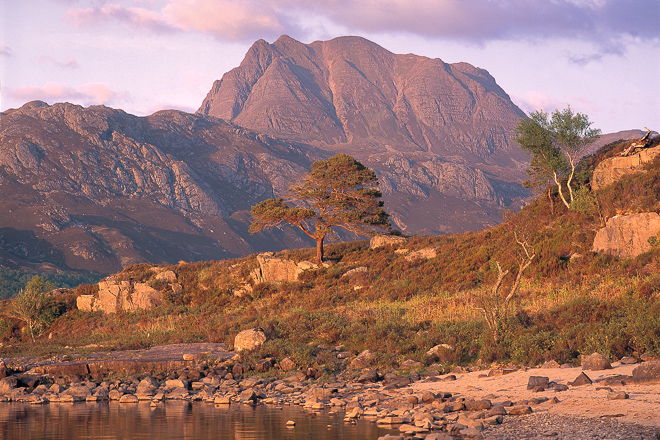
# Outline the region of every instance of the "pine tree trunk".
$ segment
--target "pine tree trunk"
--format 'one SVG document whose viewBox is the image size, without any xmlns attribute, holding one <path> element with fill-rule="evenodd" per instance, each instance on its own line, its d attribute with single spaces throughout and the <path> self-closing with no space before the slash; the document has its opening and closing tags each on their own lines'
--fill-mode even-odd
<svg viewBox="0 0 660 440">
<path fill-rule="evenodd" d="M 323 261 L 324 252 L 323 245 L 324 237 L 320 237 L 322 238 L 316 238 L 316 264 L 321 265 Z"/>
</svg>

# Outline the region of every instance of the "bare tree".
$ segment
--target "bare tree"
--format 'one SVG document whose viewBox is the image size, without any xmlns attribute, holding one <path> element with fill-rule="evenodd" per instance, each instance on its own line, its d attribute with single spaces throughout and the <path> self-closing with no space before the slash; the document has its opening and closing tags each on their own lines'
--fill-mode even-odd
<svg viewBox="0 0 660 440">
<path fill-rule="evenodd" d="M 500 290 L 505 277 L 511 272 L 508 270 L 503 270 L 499 262 L 495 262 L 498 273 L 497 279 L 491 290 L 490 295 L 484 295 L 478 299 L 479 305 L 477 309 L 481 311 L 491 332 L 496 343 L 500 341 L 503 330 L 503 326 L 508 318 L 511 301 L 517 293 L 524 271 L 530 266 L 536 254 L 532 246 L 525 240 L 518 237 L 517 233 L 514 232 L 514 237 L 517 244 L 520 247 L 518 259 L 518 269 L 515 280 L 511 286 L 507 295 L 503 299 Z"/>
</svg>

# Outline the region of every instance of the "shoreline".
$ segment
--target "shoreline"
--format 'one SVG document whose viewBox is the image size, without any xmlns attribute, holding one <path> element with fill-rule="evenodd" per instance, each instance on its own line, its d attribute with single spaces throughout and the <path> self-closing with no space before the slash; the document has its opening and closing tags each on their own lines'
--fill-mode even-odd
<svg viewBox="0 0 660 440">
<path fill-rule="evenodd" d="M 25 364 L 26 371 L 0 379 L 0 402 L 23 402 L 32 405 L 113 401 L 129 405 L 147 401 L 154 407 L 168 400 L 179 400 L 220 405 L 297 405 L 309 411 L 330 411 L 344 414 L 345 424 L 363 418 L 388 428 L 392 437 L 439 439 L 488 439 L 521 438 L 544 433 L 553 438 L 574 438 L 581 427 L 604 438 L 660 439 L 660 383 L 632 383 L 632 371 L 643 364 L 612 363 L 612 369 L 585 372 L 580 368 L 519 368 L 470 371 L 460 368 L 453 374 L 421 376 L 412 369 L 397 369 L 383 374 L 367 367 L 323 376 L 317 369 L 277 371 L 274 362 L 260 362 L 253 366 L 244 364 L 221 344 L 176 344 L 128 352 L 106 352 L 84 359 L 60 361 L 54 358 Z M 59 365 L 65 371 L 89 371 L 96 361 L 115 367 L 120 364 L 133 368 L 172 365 L 172 369 L 160 373 L 138 374 L 127 369 L 123 377 L 100 380 L 100 369 L 94 374 L 52 374 Z M 543 378 L 546 385 L 529 389 L 531 378 Z M 571 385 L 584 372 L 593 383 Z M 614 434 L 623 436 L 607 437 L 608 429 Z M 539 434 L 538 428 L 542 425 L 548 428 Z"/>
</svg>

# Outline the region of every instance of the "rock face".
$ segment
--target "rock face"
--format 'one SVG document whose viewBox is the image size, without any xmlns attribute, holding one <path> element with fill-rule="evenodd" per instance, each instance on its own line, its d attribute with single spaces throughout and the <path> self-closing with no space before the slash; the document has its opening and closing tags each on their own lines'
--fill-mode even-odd
<svg viewBox="0 0 660 440">
<path fill-rule="evenodd" d="M 594 171 L 591 184 L 593 190 L 597 190 L 617 181 L 627 175 L 633 174 L 642 171 L 644 165 L 654 160 L 656 156 L 660 155 L 660 146 L 643 150 L 633 155 L 625 157 L 620 156 L 607 159 L 598 164 Z"/>
<path fill-rule="evenodd" d="M 649 212 L 623 216 L 616 216 L 608 220 L 605 227 L 600 229 L 596 234 L 593 245 L 593 251 L 598 252 L 604 252 L 615 256 L 627 258 L 632 258 L 651 249 L 651 245 L 648 239 L 656 235 L 660 230 L 660 215 L 654 212 Z"/>
<path fill-rule="evenodd" d="M 215 116 L 266 134 L 312 145 L 325 150 L 350 154 L 377 172 L 386 203 L 394 221 L 403 231 L 410 232 L 432 227 L 425 218 L 437 219 L 433 231 L 444 232 L 437 224 L 458 213 L 457 200 L 465 200 L 493 206 L 520 195 L 518 182 L 523 179 L 527 158 L 512 140 L 515 126 L 524 114 L 513 103 L 488 72 L 465 63 L 447 64 L 441 60 L 412 55 L 397 55 L 361 37 L 345 37 L 305 44 L 285 35 L 271 44 L 259 39 L 251 48 L 240 65 L 215 82 L 199 110 L 199 114 Z M 489 222 L 486 217 L 463 216 L 463 222 Z"/>
<path fill-rule="evenodd" d="M 108 313 L 114 313 L 120 310 L 129 311 L 133 311 L 139 309 L 149 309 L 155 306 L 162 304 L 163 300 L 162 292 L 155 289 L 144 283 L 132 283 L 129 281 L 118 281 L 114 276 L 106 278 L 99 283 L 99 290 L 98 297 L 91 295 L 83 295 L 77 298 L 77 308 L 83 311 L 102 311 Z"/>
<path fill-rule="evenodd" d="M 262 329 L 256 328 L 252 329 L 244 330 L 239 333 L 235 338 L 234 345 L 234 350 L 237 351 L 252 350 L 261 346 L 268 339 Z"/>
<path fill-rule="evenodd" d="M 300 274 L 304 271 L 319 267 L 315 264 L 307 261 L 296 263 L 292 260 L 275 257 L 272 252 L 259 254 L 257 257 L 258 268 L 252 271 L 251 276 L 255 283 L 262 283 L 266 282 L 273 283 L 288 282 L 297 281 Z"/>
</svg>

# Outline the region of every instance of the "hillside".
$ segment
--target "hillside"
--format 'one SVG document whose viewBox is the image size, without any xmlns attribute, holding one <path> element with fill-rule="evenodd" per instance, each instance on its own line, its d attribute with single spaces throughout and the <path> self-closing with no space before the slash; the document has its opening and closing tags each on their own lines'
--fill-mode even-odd
<svg viewBox="0 0 660 440">
<path fill-rule="evenodd" d="M 660 213 L 660 155 L 637 171 L 591 194 L 598 202 L 593 209 L 565 210 L 556 197 L 554 211 L 544 195 L 497 226 L 481 231 L 435 237 L 412 237 L 391 245 L 372 247 L 365 240 L 327 246 L 328 264 L 317 268 L 305 263 L 298 280 L 281 283 L 262 282 L 264 257 L 254 255 L 240 259 L 157 266 L 143 264 L 130 266 L 106 282 L 130 286 L 160 291 L 164 303 L 150 310 L 109 314 L 76 310 L 75 301 L 80 295 L 99 295 L 99 286 L 84 286 L 56 298 L 60 313 L 36 344 L 29 343 L 19 321 L 2 317 L 0 356 L 24 351 L 59 352 L 65 346 L 100 345 L 117 348 L 142 348 L 164 343 L 205 341 L 233 343 L 234 336 L 243 329 L 261 326 L 269 340 L 246 360 L 252 362 L 269 356 L 279 360 L 290 356 L 299 367 L 313 366 L 330 371 L 346 368 L 346 362 L 328 356 L 324 348 L 340 346 L 353 357 L 366 348 L 373 351 L 376 364 L 389 368 L 411 358 L 430 368 L 447 371 L 456 364 L 512 362 L 534 365 L 549 360 L 577 363 L 581 355 L 597 351 L 612 358 L 660 352 L 660 231 L 649 243 L 648 251 L 630 259 L 591 250 L 597 230 L 618 214 Z M 536 256 L 524 274 L 511 308 L 501 317 L 498 340 L 485 323 L 483 311 L 492 311 L 510 290 L 520 266 L 522 249 L 515 240 L 525 242 Z M 611 143 L 583 162 L 581 178 L 587 188 L 592 168 L 632 143 Z M 296 263 L 313 260 L 314 248 L 277 253 L 277 257 Z M 498 263 L 511 274 L 504 277 L 500 294 L 492 295 Z M 452 346 L 429 356 L 427 351 L 440 343 Z M 653 146 L 657 149 L 660 137 L 655 137 Z"/>
</svg>

